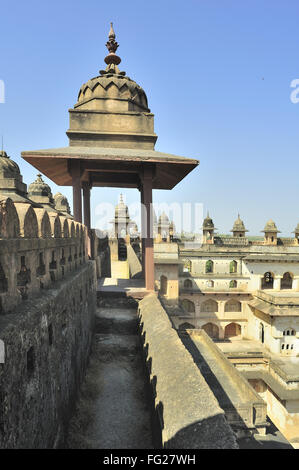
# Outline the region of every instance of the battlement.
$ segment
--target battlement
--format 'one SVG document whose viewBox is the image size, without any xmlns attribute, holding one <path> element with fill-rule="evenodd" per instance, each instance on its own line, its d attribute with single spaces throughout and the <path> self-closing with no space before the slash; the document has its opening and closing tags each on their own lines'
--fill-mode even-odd
<svg viewBox="0 0 299 470">
<path fill-rule="evenodd" d="M 11 199 L 2 196 L 0 200 L 0 314 L 9 313 L 20 303 L 41 290 L 50 287 L 55 281 L 60 280 L 76 269 L 87 261 L 86 243 L 87 231 L 85 226 L 66 217 L 60 215 L 56 212 L 49 212 L 42 208 L 37 208 L 32 205 L 24 203 L 14 203 Z"/>
</svg>

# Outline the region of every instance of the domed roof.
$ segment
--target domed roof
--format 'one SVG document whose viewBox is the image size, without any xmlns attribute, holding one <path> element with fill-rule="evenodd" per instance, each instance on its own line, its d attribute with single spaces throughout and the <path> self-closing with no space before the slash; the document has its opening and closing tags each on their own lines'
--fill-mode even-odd
<svg viewBox="0 0 299 470">
<path fill-rule="evenodd" d="M 46 197 L 48 198 L 50 203 L 54 203 L 53 198 L 50 186 L 42 180 L 41 174 L 38 174 L 36 180 L 28 186 L 28 196 L 31 197 L 33 196 Z"/>
<path fill-rule="evenodd" d="M 264 228 L 263 232 L 270 232 L 275 233 L 280 232 L 277 228 L 275 223 L 271 218 L 266 224 Z"/>
<path fill-rule="evenodd" d="M 158 223 L 160 225 L 169 225 L 170 223 L 169 219 L 165 212 L 163 211 L 161 215 L 159 216 Z"/>
<path fill-rule="evenodd" d="M 246 230 L 244 223 L 240 218 L 240 216 L 238 213 L 238 217 L 235 221 L 233 227 L 232 232 L 246 232 L 249 230 Z"/>
<path fill-rule="evenodd" d="M 210 218 L 209 213 L 207 213 L 207 217 L 204 219 L 203 223 L 203 227 L 202 227 L 204 230 L 208 230 L 215 229 L 214 224 L 212 219 Z"/>
<path fill-rule="evenodd" d="M 115 34 L 111 23 L 109 34 L 109 39 L 106 45 L 109 51 L 108 56 L 104 59 L 107 65 L 106 70 L 100 70 L 100 75 L 93 78 L 84 83 L 79 90 L 78 99 L 75 108 L 82 107 L 85 109 L 95 109 L 95 104 L 90 102 L 96 99 L 102 99 L 109 98 L 118 101 L 130 101 L 129 110 L 133 110 L 138 109 L 146 112 L 150 112 L 145 92 L 137 83 L 130 78 L 126 76 L 125 72 L 121 72 L 118 67 L 121 60 L 115 53 L 119 45 L 115 40 Z M 116 103 L 115 106 L 121 105 Z"/>
<path fill-rule="evenodd" d="M 120 198 L 119 202 L 115 207 L 115 218 L 125 218 L 129 219 L 129 217 L 128 206 L 124 203 L 122 194 L 120 194 Z"/>
<path fill-rule="evenodd" d="M 5 178 L 15 178 L 19 179 L 21 175 L 20 176 L 20 171 L 19 167 L 16 162 L 10 159 L 10 158 L 4 150 L 0 151 L 0 177 Z"/>
<path fill-rule="evenodd" d="M 79 91 L 77 103 L 75 104 L 75 108 L 89 102 L 95 98 L 107 98 L 127 100 L 131 102 L 133 105 L 137 105 L 142 111 L 150 112 L 146 95 L 143 89 L 134 81 L 130 78 L 119 73 L 107 73 L 103 74 L 101 70 L 102 75 L 92 78 L 82 85 Z"/>
<path fill-rule="evenodd" d="M 54 195 L 54 197 L 55 209 L 59 211 L 65 212 L 68 214 L 70 214 L 70 207 L 68 201 L 68 199 L 61 193 L 59 192 Z"/>
</svg>

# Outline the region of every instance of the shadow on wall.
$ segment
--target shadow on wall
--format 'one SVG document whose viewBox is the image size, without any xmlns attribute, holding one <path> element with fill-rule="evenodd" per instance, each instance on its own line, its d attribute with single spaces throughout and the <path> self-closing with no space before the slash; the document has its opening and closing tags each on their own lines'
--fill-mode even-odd
<svg viewBox="0 0 299 470">
<path fill-rule="evenodd" d="M 164 418 L 164 404 L 159 400 L 156 405 L 157 397 L 157 376 L 155 375 L 149 380 L 150 390 L 150 397 L 152 404 L 152 431 L 154 448 L 159 449 L 163 448 L 170 449 L 203 449 L 228 448 L 233 448 L 231 441 L 231 436 L 227 434 L 228 427 L 226 419 L 223 414 L 217 414 L 206 419 L 199 420 L 187 426 L 182 428 L 174 434 L 172 438 L 163 443 L 163 431 L 165 427 Z M 148 377 L 151 377 L 152 371 L 152 357 L 148 357 L 149 351 L 149 344 L 144 342 L 146 335 L 144 331 L 141 336 L 141 340 L 143 344 L 143 350 Z M 143 323 L 141 322 L 139 326 L 141 331 L 143 331 Z M 225 443 L 227 435 L 227 447 Z M 168 432 L 173 431 L 169 428 Z"/>
<path fill-rule="evenodd" d="M 192 357 L 194 362 L 202 374 L 217 400 L 220 407 L 224 410 L 229 423 L 232 427 L 238 437 L 243 437 L 250 423 L 246 423 L 235 406 L 219 381 L 213 372 L 203 356 L 194 343 L 187 332 L 177 332 L 180 338 L 185 347 Z M 253 408 L 253 427 L 255 422 L 255 408 Z"/>
</svg>

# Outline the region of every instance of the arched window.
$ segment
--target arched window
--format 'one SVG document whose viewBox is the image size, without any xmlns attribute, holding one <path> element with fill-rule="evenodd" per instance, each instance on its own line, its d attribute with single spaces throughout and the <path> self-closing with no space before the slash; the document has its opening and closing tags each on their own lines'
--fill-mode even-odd
<svg viewBox="0 0 299 470">
<path fill-rule="evenodd" d="M 241 302 L 237 300 L 231 299 L 225 303 L 225 307 L 224 311 L 227 312 L 241 312 L 242 308 Z"/>
<path fill-rule="evenodd" d="M 237 271 L 237 262 L 233 260 L 233 261 L 230 262 L 229 271 L 231 273 L 236 273 Z"/>
<path fill-rule="evenodd" d="M 262 280 L 262 289 L 273 289 L 274 279 L 274 275 L 270 272 L 266 272 L 263 277 Z"/>
<path fill-rule="evenodd" d="M 184 299 L 182 302 L 182 306 L 185 311 L 189 313 L 195 313 L 195 306 L 193 302 L 187 299 Z"/>
<path fill-rule="evenodd" d="M 183 271 L 186 272 L 191 272 L 191 261 L 189 260 L 185 260 L 184 265 Z"/>
<path fill-rule="evenodd" d="M 229 284 L 229 288 L 236 288 L 237 286 L 237 281 L 235 280 L 231 280 Z"/>
<path fill-rule="evenodd" d="M 207 323 L 201 327 L 212 339 L 219 339 L 219 330 L 218 326 L 212 323 Z"/>
<path fill-rule="evenodd" d="M 218 304 L 215 300 L 211 299 L 209 299 L 207 300 L 201 304 L 201 312 L 209 312 L 213 313 L 214 312 L 218 312 Z"/>
<path fill-rule="evenodd" d="M 213 273 L 213 270 L 214 264 L 212 260 L 208 260 L 206 263 L 205 270 L 206 273 Z"/>
<path fill-rule="evenodd" d="M 207 287 L 212 288 L 214 287 L 214 281 L 212 280 L 208 280 L 206 284 L 207 284 Z"/>
<path fill-rule="evenodd" d="M 285 273 L 284 273 L 282 278 L 281 281 L 281 289 L 292 289 L 293 275 L 291 273 L 287 272 Z"/>
<path fill-rule="evenodd" d="M 160 293 L 163 295 L 167 295 L 167 286 L 168 288 L 167 283 L 168 285 L 167 277 L 163 275 L 161 275 L 160 280 Z"/>
<path fill-rule="evenodd" d="M 296 331 L 293 329 L 288 328 L 290 329 L 285 329 L 283 332 L 283 336 L 294 336 L 296 335 Z"/>
<path fill-rule="evenodd" d="M 284 345 L 284 342 L 281 346 L 281 349 L 284 350 L 285 343 Z"/>
<path fill-rule="evenodd" d="M 225 328 L 224 334 L 225 338 L 233 337 L 242 335 L 241 334 L 241 327 L 239 324 L 235 323 L 229 323 Z"/>
<path fill-rule="evenodd" d="M 189 289 L 191 289 L 193 286 L 193 284 L 191 280 L 189 279 L 188 279 L 184 281 L 184 288 Z"/>
</svg>

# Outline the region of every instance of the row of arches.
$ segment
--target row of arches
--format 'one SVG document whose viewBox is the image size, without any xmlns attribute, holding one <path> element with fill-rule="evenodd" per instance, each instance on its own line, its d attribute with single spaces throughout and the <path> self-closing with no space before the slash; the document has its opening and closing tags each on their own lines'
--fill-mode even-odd
<svg viewBox="0 0 299 470">
<path fill-rule="evenodd" d="M 214 271 L 214 262 L 210 259 L 206 261 L 205 266 L 205 273 L 208 274 L 213 273 Z M 233 274 L 238 272 L 237 271 L 238 265 L 237 261 L 233 260 L 229 263 L 229 273 Z M 187 272 L 191 272 L 192 267 L 192 263 L 190 260 L 186 260 L 184 264 L 184 271 Z"/>
<path fill-rule="evenodd" d="M 263 277 L 262 279 L 261 286 L 262 289 L 273 289 L 274 285 L 274 281 L 275 275 L 271 272 L 266 272 Z M 280 289 L 292 289 L 293 283 L 293 274 L 289 272 L 285 272 L 282 277 L 280 283 Z"/>
<path fill-rule="evenodd" d="M 238 323 L 232 322 L 225 326 L 224 331 L 224 338 L 226 339 L 240 336 L 242 331 L 241 327 Z M 215 323 L 209 322 L 201 326 L 201 328 L 208 334 L 208 335 L 211 339 L 216 340 L 218 340 L 220 335 L 219 334 L 219 328 Z M 178 327 L 180 331 L 188 329 L 193 329 L 196 327 L 195 326 L 187 322 L 185 322 Z"/>
<path fill-rule="evenodd" d="M 86 228 L 81 224 L 69 218 L 62 216 L 55 212 L 49 212 L 42 208 L 35 208 L 29 204 L 21 203 L 14 204 L 10 198 L 1 200 L 0 209 L 0 238 L 55 238 L 84 238 L 86 234 Z"/>
<path fill-rule="evenodd" d="M 193 287 L 193 283 L 191 279 L 186 279 L 184 282 L 184 288 L 187 289 L 192 289 Z M 237 281 L 235 280 L 231 280 L 229 283 L 229 288 L 236 288 L 237 286 Z M 212 280 L 208 280 L 207 283 L 207 287 L 212 288 L 214 287 L 214 281 Z"/>
<path fill-rule="evenodd" d="M 205 273 L 209 274 L 214 272 L 214 262 L 211 260 L 207 260 L 205 266 Z M 229 263 L 229 273 L 233 274 L 238 272 L 237 271 L 238 265 L 237 261 L 233 260 Z"/>
<path fill-rule="evenodd" d="M 209 312 L 211 313 L 218 312 L 218 302 L 212 299 L 209 299 L 205 301 L 200 305 L 200 311 L 203 312 Z M 242 310 L 242 305 L 240 301 L 233 299 L 231 299 L 226 302 L 225 301 L 224 310 L 226 312 L 241 312 Z M 188 299 L 183 299 L 182 302 L 182 308 L 189 313 L 195 313 L 195 303 Z"/>
<path fill-rule="evenodd" d="M 296 335 L 296 331 L 294 329 L 290 328 L 291 329 L 285 329 L 283 332 L 283 336 L 294 336 Z"/>
</svg>

